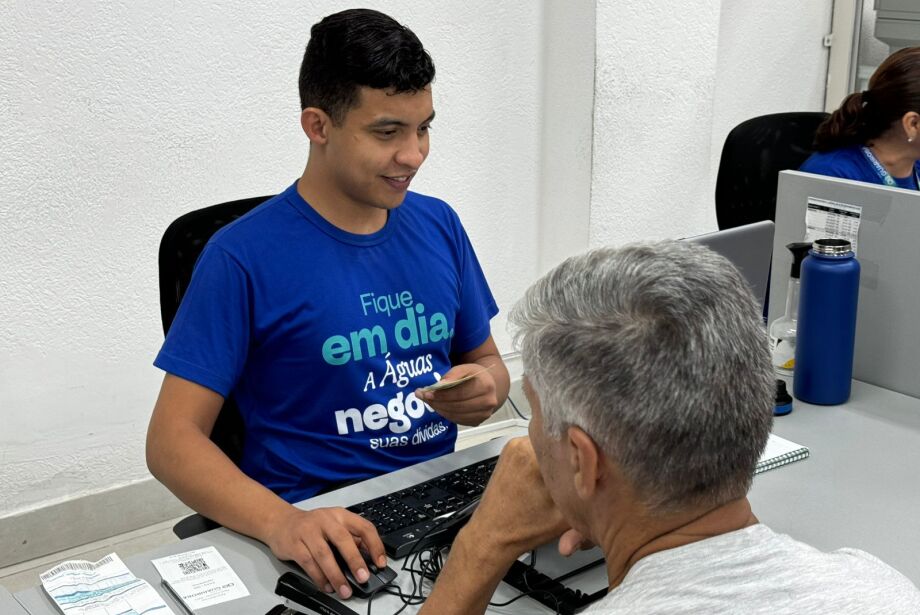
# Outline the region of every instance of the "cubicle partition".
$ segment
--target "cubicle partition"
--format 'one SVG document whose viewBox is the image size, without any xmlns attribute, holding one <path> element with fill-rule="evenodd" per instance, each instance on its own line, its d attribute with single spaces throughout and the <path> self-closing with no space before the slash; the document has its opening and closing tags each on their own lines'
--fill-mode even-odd
<svg viewBox="0 0 920 615">
<path fill-rule="evenodd" d="M 768 323 L 783 315 L 785 305 L 788 277 L 792 257 L 785 244 L 804 240 L 807 223 L 812 229 L 812 239 L 816 233 L 829 237 L 855 236 L 857 240 L 857 255 L 861 268 L 853 378 L 915 397 L 920 397 L 920 237 L 920 192 L 784 170 L 779 176 Z"/>
</svg>

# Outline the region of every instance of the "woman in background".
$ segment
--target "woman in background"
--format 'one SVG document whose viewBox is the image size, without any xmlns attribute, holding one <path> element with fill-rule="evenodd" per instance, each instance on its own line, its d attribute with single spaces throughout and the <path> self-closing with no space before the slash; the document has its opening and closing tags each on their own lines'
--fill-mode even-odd
<svg viewBox="0 0 920 615">
<path fill-rule="evenodd" d="M 920 189 L 920 87 L 920 46 L 900 50 L 889 56 L 871 76 L 867 90 L 849 95 L 832 115 L 819 126 L 815 139 L 816 152 L 800 167 L 800 171 L 915 190 Z"/>
</svg>

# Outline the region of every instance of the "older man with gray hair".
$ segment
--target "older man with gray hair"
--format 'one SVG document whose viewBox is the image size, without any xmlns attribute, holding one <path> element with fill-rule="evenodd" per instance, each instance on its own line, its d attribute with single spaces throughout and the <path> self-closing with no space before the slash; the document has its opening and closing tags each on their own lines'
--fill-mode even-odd
<svg viewBox="0 0 920 615">
<path fill-rule="evenodd" d="M 597 544 L 605 554 L 610 593 L 586 611 L 590 613 L 920 613 L 920 593 L 908 579 L 873 556 L 853 548 L 824 553 L 758 523 L 747 499 L 755 467 L 771 430 L 774 380 L 760 309 L 738 271 L 722 257 L 694 243 L 668 241 L 601 250 L 570 258 L 532 286 L 510 316 L 525 366 L 524 389 L 533 411 L 528 438 L 515 439 L 506 446 L 477 511 L 455 540 L 447 563 L 421 612 L 442 614 L 483 612 L 500 579 L 518 556 L 559 536 L 559 551 L 568 555 L 584 543 Z"/>
</svg>

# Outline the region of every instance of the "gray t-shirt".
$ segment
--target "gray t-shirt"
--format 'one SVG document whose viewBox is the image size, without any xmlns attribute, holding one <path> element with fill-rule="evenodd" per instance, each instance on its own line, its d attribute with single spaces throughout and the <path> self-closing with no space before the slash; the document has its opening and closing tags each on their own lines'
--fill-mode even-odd
<svg viewBox="0 0 920 615">
<path fill-rule="evenodd" d="M 856 549 L 843 548 L 827 554 L 783 534 L 777 534 L 761 523 L 747 528 L 646 556 L 633 566 L 620 586 L 582 612 L 587 614 L 626 613 L 659 614 L 689 613 L 800 614 L 920 614 L 920 591 L 904 576 L 872 555 Z"/>
</svg>

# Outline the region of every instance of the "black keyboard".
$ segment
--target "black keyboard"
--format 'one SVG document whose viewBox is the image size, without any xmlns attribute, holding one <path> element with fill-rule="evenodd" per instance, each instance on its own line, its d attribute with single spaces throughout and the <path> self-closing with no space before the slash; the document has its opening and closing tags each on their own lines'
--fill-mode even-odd
<svg viewBox="0 0 920 615">
<path fill-rule="evenodd" d="M 466 517 L 463 513 L 478 502 L 498 460 L 496 456 L 463 467 L 402 490 L 348 507 L 353 512 L 372 522 L 380 535 L 389 556 L 399 558 L 428 547 L 445 545 L 450 543 L 463 523 L 447 515 L 461 511 L 456 517 Z"/>
</svg>

